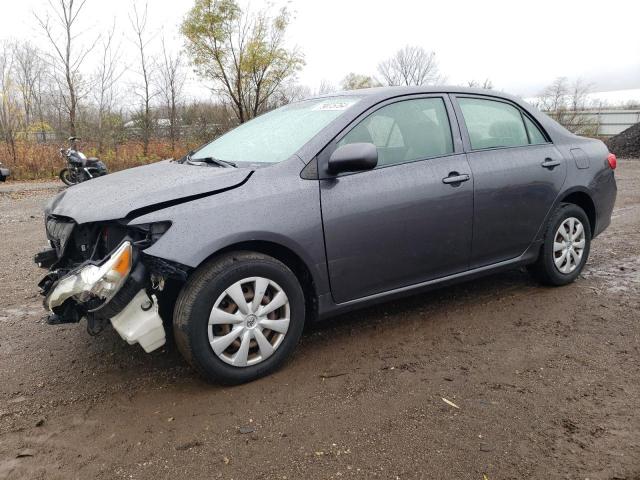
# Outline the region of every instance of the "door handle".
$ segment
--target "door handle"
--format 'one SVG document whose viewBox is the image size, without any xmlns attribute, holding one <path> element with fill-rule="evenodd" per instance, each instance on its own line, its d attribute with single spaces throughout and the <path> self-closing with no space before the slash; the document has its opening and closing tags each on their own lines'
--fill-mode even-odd
<svg viewBox="0 0 640 480">
<path fill-rule="evenodd" d="M 445 184 L 460 184 L 460 183 L 468 181 L 471 177 L 467 174 L 458 174 L 458 172 L 451 172 L 448 177 L 443 178 L 442 181 Z"/>
<path fill-rule="evenodd" d="M 546 158 L 544 162 L 540 163 L 543 168 L 552 169 L 555 167 L 560 165 L 562 163 L 558 160 L 554 160 L 550 158 Z"/>
</svg>

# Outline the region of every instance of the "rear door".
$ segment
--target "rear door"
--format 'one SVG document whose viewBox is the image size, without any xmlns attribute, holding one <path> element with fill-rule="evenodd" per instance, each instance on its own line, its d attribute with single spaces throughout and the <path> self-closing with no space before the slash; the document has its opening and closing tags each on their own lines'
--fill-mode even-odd
<svg viewBox="0 0 640 480">
<path fill-rule="evenodd" d="M 532 242 L 559 193 L 566 177 L 566 162 L 538 123 L 524 111 L 511 102 L 493 97 L 455 95 L 454 102 L 474 179 L 474 211 L 471 268 L 487 265 L 514 258 L 522 254 Z"/>
<path fill-rule="evenodd" d="M 321 201 L 327 259 L 333 298 L 339 303 L 414 284 L 468 269 L 470 256 L 473 197 L 473 181 L 466 157 L 463 152 L 457 124 L 453 130 L 449 118 L 455 118 L 448 96 L 422 96 L 385 102 L 362 116 L 319 155 Z M 372 170 L 333 177 L 326 174 L 326 162 L 334 149 L 345 143 L 372 142 L 378 147 L 379 160 L 378 167 Z"/>
</svg>

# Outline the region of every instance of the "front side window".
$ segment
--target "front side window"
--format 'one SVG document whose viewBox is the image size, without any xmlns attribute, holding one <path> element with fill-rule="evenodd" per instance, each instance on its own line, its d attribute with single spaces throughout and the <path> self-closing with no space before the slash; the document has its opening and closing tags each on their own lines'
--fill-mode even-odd
<svg viewBox="0 0 640 480">
<path fill-rule="evenodd" d="M 360 96 L 336 96 L 309 100 L 287 105 L 262 115 L 244 123 L 201 148 L 191 156 L 194 161 L 208 157 L 231 162 L 274 163 L 286 160 L 331 122 L 360 100 Z"/>
<path fill-rule="evenodd" d="M 480 149 L 502 147 L 508 147 L 528 145 L 529 141 L 521 113 L 517 108 L 504 102 L 473 98 L 458 98 L 458 102 L 462 111 L 469 135 L 472 149 Z"/>
<path fill-rule="evenodd" d="M 338 146 L 354 143 L 372 143 L 378 148 L 378 166 L 383 166 L 413 161 L 453 153 L 453 144 L 451 131 L 444 101 L 440 98 L 425 98 L 419 99 L 402 101 L 385 106 L 366 117 L 351 130 L 338 142 Z"/>
</svg>

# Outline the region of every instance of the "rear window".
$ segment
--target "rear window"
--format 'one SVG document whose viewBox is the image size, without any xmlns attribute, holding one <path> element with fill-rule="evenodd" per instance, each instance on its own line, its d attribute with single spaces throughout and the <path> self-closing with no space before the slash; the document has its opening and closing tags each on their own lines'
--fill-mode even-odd
<svg viewBox="0 0 640 480">
<path fill-rule="evenodd" d="M 529 140 L 523 119 L 519 110 L 513 106 L 504 102 L 473 98 L 458 98 L 458 102 L 461 108 L 470 138 L 472 149 L 521 146 L 529 144 Z"/>
<path fill-rule="evenodd" d="M 530 144 L 534 144 L 534 145 L 547 143 L 547 140 L 538 127 L 534 124 L 532 120 L 525 116 L 525 123 L 529 136 Z"/>
</svg>

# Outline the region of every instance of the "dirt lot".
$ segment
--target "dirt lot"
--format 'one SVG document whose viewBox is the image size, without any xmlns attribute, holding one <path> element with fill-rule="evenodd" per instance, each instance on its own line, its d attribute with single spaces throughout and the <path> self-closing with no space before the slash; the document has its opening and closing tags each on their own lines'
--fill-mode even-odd
<svg viewBox="0 0 640 480">
<path fill-rule="evenodd" d="M 510 272 L 340 317 L 326 324 L 308 329 L 292 361 L 277 374 L 244 386 L 225 388 L 204 384 L 171 347 L 147 356 L 139 346 L 128 346 L 112 330 L 91 338 L 82 325 L 46 326 L 36 285 L 42 273 L 31 262 L 31 255 L 45 243 L 40 212 L 46 198 L 56 192 L 56 184 L 0 185 L 0 478 L 156 479 L 163 478 L 391 478 L 484 479 L 640 479 L 640 161 L 621 161 L 617 172 L 619 195 L 611 227 L 595 241 L 587 269 L 574 285 L 556 289 L 537 286 L 524 271 Z"/>
</svg>

